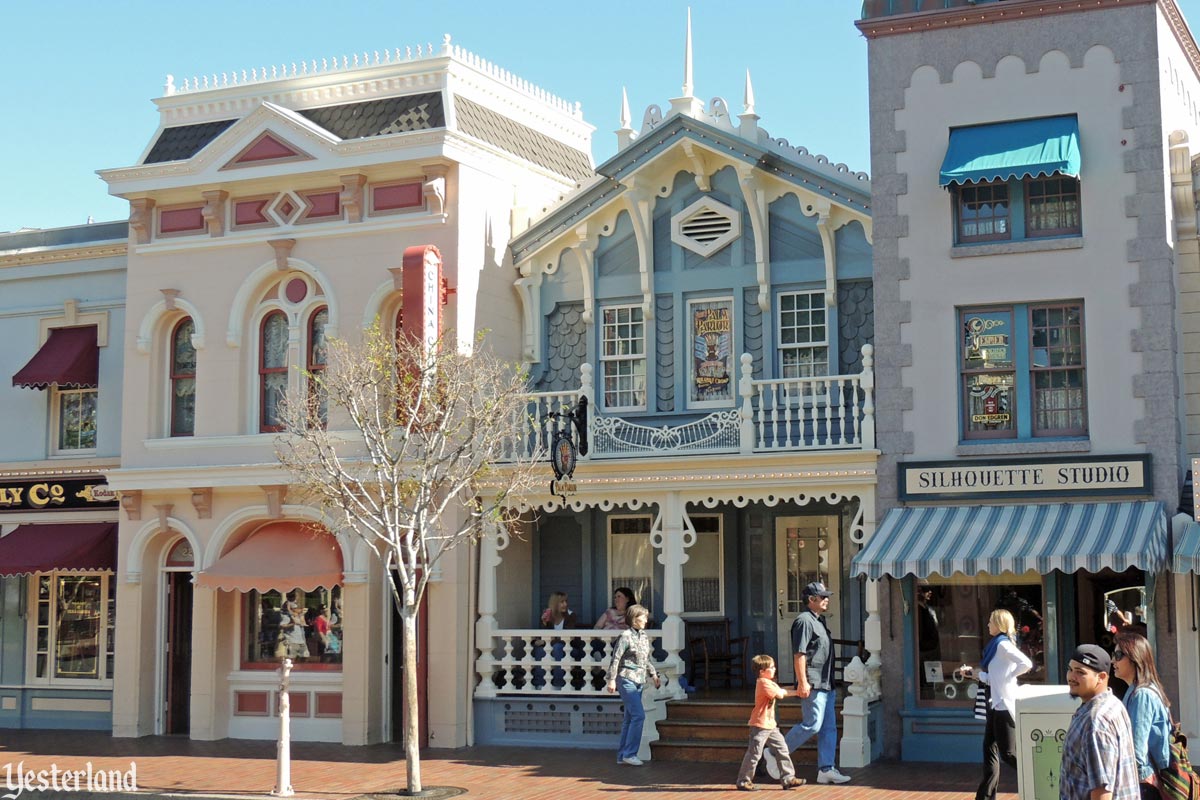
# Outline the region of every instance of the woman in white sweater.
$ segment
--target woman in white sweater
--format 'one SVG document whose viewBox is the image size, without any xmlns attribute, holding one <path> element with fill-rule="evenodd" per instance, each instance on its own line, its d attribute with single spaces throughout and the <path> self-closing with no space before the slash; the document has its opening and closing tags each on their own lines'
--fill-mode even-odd
<svg viewBox="0 0 1200 800">
<path fill-rule="evenodd" d="M 990 702 L 987 709 L 983 747 L 983 777 L 976 793 L 976 800 L 995 800 L 998 786 L 1001 759 L 1015 768 L 1017 764 L 1015 750 L 1015 719 L 1013 714 L 1017 689 L 1017 678 L 1032 668 L 1032 661 L 1016 645 L 1015 622 L 1011 613 L 1003 609 L 992 611 L 987 624 L 991 638 L 984 650 L 978 670 L 965 669 L 968 678 L 974 676 L 990 688 Z"/>
</svg>

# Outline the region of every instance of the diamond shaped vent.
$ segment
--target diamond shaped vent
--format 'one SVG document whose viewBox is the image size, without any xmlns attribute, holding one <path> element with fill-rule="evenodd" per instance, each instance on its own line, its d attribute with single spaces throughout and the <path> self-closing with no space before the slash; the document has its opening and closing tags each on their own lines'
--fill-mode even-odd
<svg viewBox="0 0 1200 800">
<path fill-rule="evenodd" d="M 704 257 L 710 257 L 741 235 L 741 216 L 736 210 L 711 198 L 701 198 L 672 218 L 672 241 L 681 246 Z"/>
</svg>

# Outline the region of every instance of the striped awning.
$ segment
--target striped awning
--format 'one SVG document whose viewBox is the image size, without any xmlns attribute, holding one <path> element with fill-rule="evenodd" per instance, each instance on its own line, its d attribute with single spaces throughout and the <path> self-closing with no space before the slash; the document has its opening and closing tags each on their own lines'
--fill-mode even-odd
<svg viewBox="0 0 1200 800">
<path fill-rule="evenodd" d="M 1173 571 L 1178 574 L 1185 574 L 1189 571 L 1200 575 L 1200 524 L 1192 520 L 1188 520 L 1181 534 L 1177 535 L 1174 551 Z"/>
<path fill-rule="evenodd" d="M 1056 569 L 1070 573 L 1081 569 L 1096 572 L 1106 567 L 1119 572 L 1133 566 L 1154 574 L 1166 567 L 1167 533 L 1165 512 L 1158 501 L 1112 503 L 1073 503 L 995 506 L 948 506 L 893 509 L 852 563 L 851 574 L 876 579 L 888 575 L 895 577 L 965 574 L 1035 571 L 1044 575 Z"/>
</svg>

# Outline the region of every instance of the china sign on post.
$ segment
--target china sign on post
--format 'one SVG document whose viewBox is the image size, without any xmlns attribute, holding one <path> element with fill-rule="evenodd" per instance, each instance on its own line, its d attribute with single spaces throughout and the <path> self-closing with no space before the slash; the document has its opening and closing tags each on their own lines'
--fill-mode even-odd
<svg viewBox="0 0 1200 800">
<path fill-rule="evenodd" d="M 440 337 L 442 324 L 441 310 L 446 300 L 446 289 L 442 270 L 443 262 L 438 248 L 433 245 L 419 245 L 406 248 L 403 255 L 403 273 L 402 277 L 403 307 L 402 329 L 405 335 L 422 340 L 428 348 L 432 348 Z"/>
<path fill-rule="evenodd" d="M 706 299 L 689 301 L 690 338 L 693 349 L 690 372 L 689 407 L 728 406 L 733 401 L 733 298 Z"/>
</svg>

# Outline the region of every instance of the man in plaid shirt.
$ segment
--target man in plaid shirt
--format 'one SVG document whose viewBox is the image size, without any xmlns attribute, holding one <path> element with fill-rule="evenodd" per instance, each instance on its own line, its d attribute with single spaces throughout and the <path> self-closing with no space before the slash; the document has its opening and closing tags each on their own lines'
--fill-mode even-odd
<svg viewBox="0 0 1200 800">
<path fill-rule="evenodd" d="M 1067 678 L 1071 696 L 1080 698 L 1083 703 L 1073 716 L 1064 742 L 1060 782 L 1060 800 L 1139 800 L 1140 794 L 1130 720 L 1124 706 L 1108 688 L 1111 661 L 1107 652 L 1095 645 L 1080 645 L 1072 654 L 1069 664 Z"/>
</svg>

